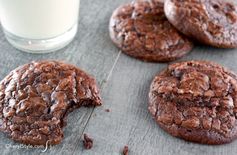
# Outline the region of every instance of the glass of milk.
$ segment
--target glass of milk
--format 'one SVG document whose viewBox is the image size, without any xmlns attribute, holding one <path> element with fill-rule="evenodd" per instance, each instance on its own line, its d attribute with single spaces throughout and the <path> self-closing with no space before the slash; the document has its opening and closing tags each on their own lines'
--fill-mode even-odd
<svg viewBox="0 0 237 155">
<path fill-rule="evenodd" d="M 80 0 L 0 0 L 0 19 L 3 30 L 6 37 L 9 42 L 15 47 L 23 51 L 34 53 L 45 53 L 55 51 L 64 47 L 69 44 L 76 35 L 78 22 Z"/>
</svg>

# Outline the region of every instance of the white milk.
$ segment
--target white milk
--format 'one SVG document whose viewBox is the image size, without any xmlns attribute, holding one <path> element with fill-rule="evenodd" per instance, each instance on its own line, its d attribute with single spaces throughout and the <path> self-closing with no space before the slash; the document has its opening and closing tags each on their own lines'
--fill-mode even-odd
<svg viewBox="0 0 237 155">
<path fill-rule="evenodd" d="M 65 33 L 75 25 L 78 21 L 78 15 L 80 0 L 0 0 L 0 17 L 1 23 L 4 29 L 8 32 L 14 35 L 22 38 L 37 39 L 44 39 L 53 38 Z"/>
</svg>

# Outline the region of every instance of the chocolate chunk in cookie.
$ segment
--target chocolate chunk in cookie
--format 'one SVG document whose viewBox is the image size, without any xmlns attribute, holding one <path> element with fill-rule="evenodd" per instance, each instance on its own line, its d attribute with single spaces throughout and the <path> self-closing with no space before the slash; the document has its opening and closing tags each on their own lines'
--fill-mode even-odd
<svg viewBox="0 0 237 155">
<path fill-rule="evenodd" d="M 235 0 L 176 0 L 165 0 L 165 12 L 166 16 L 171 23 L 180 31 L 186 35 L 195 39 L 205 44 L 210 45 L 217 47 L 224 48 L 237 48 L 237 1 Z"/>
<path fill-rule="evenodd" d="M 139 0 L 141 1 L 136 1 L 129 4 L 123 5 L 116 9 L 113 14 L 110 21 L 110 35 L 113 42 L 125 53 L 131 56 L 145 61 L 162 62 L 175 60 L 181 57 L 190 52 L 193 46 L 192 42 L 184 36 L 177 31 L 168 21 L 165 16 L 163 8 L 163 4 L 161 0 Z"/>
<path fill-rule="evenodd" d="M 219 65 L 211 62 L 201 61 L 189 61 L 187 62 L 183 62 L 172 64 L 168 68 L 157 75 L 152 82 L 149 94 L 149 110 L 152 115 L 160 126 L 162 128 L 167 132 L 174 136 L 190 141 L 207 144 L 221 144 L 230 142 L 237 137 L 237 77 L 235 74 Z"/>
<path fill-rule="evenodd" d="M 37 62 L 33 62 L 22 66 L 14 70 L 0 82 L 0 131 L 5 132 L 8 136 L 14 140 L 25 144 L 38 145 L 45 145 L 47 141 L 50 144 L 57 144 L 61 142 L 63 137 L 63 133 L 62 129 L 66 123 L 66 115 L 73 110 L 82 106 L 96 106 L 101 105 L 101 100 L 95 79 L 90 76 L 75 66 L 56 61 L 41 61 Z"/>
</svg>

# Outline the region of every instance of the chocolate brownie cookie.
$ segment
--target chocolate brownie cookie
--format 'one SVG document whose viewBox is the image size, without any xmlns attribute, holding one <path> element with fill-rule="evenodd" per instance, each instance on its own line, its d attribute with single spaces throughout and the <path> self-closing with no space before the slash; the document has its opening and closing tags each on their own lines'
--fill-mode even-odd
<svg viewBox="0 0 237 155">
<path fill-rule="evenodd" d="M 237 47 L 237 0 L 165 0 L 165 13 L 167 18 L 178 30 L 182 32 L 186 35 L 195 39 L 205 44 L 210 45 L 217 47 L 224 48 L 233 48 Z"/>
<path fill-rule="evenodd" d="M 149 110 L 161 128 L 172 135 L 190 141 L 207 144 L 221 144 L 230 142 L 237 137 L 237 77 L 235 74 L 219 65 L 211 62 L 201 61 L 190 61 L 186 62 L 182 62 L 173 64 L 156 76 L 152 82 L 149 94 Z"/>
<path fill-rule="evenodd" d="M 41 61 L 37 62 L 32 62 L 22 66 L 14 70 L 0 82 L 0 131 L 5 132 L 9 137 L 18 142 L 34 145 L 45 145 L 47 141 L 50 144 L 57 144 L 61 142 L 63 137 L 63 133 L 62 129 L 66 124 L 66 117 L 71 111 L 82 106 L 94 106 L 101 105 L 101 100 L 95 79 L 88 75 L 83 71 L 71 65 L 56 61 Z"/>
<path fill-rule="evenodd" d="M 192 49 L 193 45 L 191 41 L 177 31 L 168 21 L 165 16 L 163 8 L 163 4 L 161 0 L 139 0 L 129 4 L 123 5 L 116 9 L 111 17 L 109 29 L 110 29 L 110 35 L 113 42 L 125 53 L 133 57 L 146 61 L 160 62 L 171 61 L 181 57 L 188 53 Z"/>
</svg>

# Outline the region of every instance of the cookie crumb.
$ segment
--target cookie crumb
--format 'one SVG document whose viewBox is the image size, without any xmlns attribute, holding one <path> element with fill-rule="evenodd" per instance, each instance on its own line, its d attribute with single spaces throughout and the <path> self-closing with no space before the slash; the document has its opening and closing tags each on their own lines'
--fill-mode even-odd
<svg viewBox="0 0 237 155">
<path fill-rule="evenodd" d="M 128 155 L 128 150 L 129 152 L 127 144 L 125 147 L 124 145 L 123 151 L 123 155 Z"/>
<path fill-rule="evenodd" d="M 105 109 L 106 112 L 111 112 L 111 110 L 109 109 Z"/>
<path fill-rule="evenodd" d="M 93 139 L 91 138 L 86 134 L 84 134 L 84 138 L 83 143 L 85 149 L 91 149 L 93 146 Z"/>
</svg>

